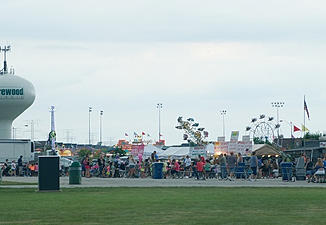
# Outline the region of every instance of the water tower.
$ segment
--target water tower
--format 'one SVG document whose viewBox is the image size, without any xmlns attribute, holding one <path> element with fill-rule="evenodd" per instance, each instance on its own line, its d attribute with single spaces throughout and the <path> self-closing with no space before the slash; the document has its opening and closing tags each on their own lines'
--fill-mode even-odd
<svg viewBox="0 0 326 225">
<path fill-rule="evenodd" d="M 33 85 L 28 81 L 14 74 L 14 70 L 12 69 L 8 72 L 6 57 L 7 52 L 10 51 L 10 46 L 6 46 L 4 47 L 0 47 L 0 53 L 3 52 L 4 58 L 4 66 L 2 70 L 0 70 L 0 139 L 11 139 L 12 129 L 12 125 L 13 121 L 29 107 L 32 105 L 35 99 L 35 90 Z"/>
</svg>

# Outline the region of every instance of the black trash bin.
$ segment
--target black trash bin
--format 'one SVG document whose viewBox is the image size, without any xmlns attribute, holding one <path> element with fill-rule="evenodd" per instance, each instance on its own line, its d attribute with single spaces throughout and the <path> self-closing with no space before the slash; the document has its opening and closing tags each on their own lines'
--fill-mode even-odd
<svg viewBox="0 0 326 225">
<path fill-rule="evenodd" d="M 39 191 L 59 191 L 60 189 L 59 174 L 59 156 L 39 156 L 38 160 L 39 170 L 38 183 Z"/>
<path fill-rule="evenodd" d="M 69 184 L 81 184 L 81 164 L 78 162 L 73 162 L 69 168 Z"/>
<path fill-rule="evenodd" d="M 161 162 L 156 162 L 152 164 L 152 178 L 155 179 L 163 179 L 163 163 Z"/>
</svg>

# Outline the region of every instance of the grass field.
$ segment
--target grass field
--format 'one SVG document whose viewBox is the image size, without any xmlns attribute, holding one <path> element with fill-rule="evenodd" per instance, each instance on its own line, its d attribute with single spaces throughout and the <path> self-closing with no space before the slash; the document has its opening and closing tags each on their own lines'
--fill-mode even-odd
<svg viewBox="0 0 326 225">
<path fill-rule="evenodd" d="M 326 224 L 326 189 L 312 188 L 89 188 L 63 189 L 62 192 L 42 193 L 35 192 L 35 189 L 0 189 L 0 224 L 133 224 L 283 224 Z"/>
</svg>

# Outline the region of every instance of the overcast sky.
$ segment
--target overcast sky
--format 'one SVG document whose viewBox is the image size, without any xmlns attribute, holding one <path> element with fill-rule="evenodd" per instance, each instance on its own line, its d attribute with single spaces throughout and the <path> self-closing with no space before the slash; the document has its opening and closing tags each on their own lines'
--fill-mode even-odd
<svg viewBox="0 0 326 225">
<path fill-rule="evenodd" d="M 158 140 L 158 118 L 157 103 L 162 103 L 162 134 L 168 145 L 182 143 L 182 132 L 175 129 L 177 116 L 192 117 L 209 132 L 209 140 L 214 140 L 223 133 L 221 110 L 227 110 L 225 121 L 227 140 L 232 130 L 239 130 L 241 135 L 245 135 L 245 128 L 253 117 L 263 114 L 276 117 L 276 109 L 271 107 L 271 102 L 281 101 L 286 103 L 280 111 L 280 119 L 291 122 L 300 127 L 303 122 L 303 96 L 305 95 L 311 119 L 305 124 L 313 133 L 326 131 L 325 81 L 326 63 L 326 5 L 325 1 L 292 0 L 284 1 L 279 0 L 269 1 L 256 0 L 220 1 L 167 0 L 163 1 L 143 0 L 110 1 L 98 0 L 42 1 L 38 0 L 1 0 L 0 45 L 11 44 L 12 50 L 8 56 L 8 63 L 15 68 L 16 74 L 30 80 L 36 88 L 37 97 L 33 105 L 14 122 L 18 137 L 30 137 L 29 129 L 24 126 L 31 120 L 36 121 L 35 134 L 37 139 L 46 139 L 50 129 L 50 105 L 56 106 L 56 126 L 58 141 L 88 142 L 88 106 L 94 107 L 91 116 L 92 137 L 94 145 L 99 139 L 99 111 L 104 109 L 103 124 L 103 139 L 106 144 L 113 144 L 127 133 L 132 136 L 133 132 L 150 134 L 154 139 Z M 290 136 L 290 127 L 286 122 L 281 125 L 281 133 Z"/>
</svg>

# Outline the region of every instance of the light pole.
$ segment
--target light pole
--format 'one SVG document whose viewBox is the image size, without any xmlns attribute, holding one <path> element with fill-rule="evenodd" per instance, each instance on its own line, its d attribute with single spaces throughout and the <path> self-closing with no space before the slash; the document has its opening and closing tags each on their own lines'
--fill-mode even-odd
<svg viewBox="0 0 326 225">
<path fill-rule="evenodd" d="M 279 121 L 280 123 L 279 118 L 279 108 L 283 108 L 283 107 L 285 103 L 283 102 L 272 102 L 271 104 L 273 105 L 271 106 L 277 109 L 277 125 L 279 126 Z M 280 140 L 278 139 L 280 139 L 279 132 L 279 127 L 277 129 L 278 142 L 278 144 Z"/>
<path fill-rule="evenodd" d="M 88 109 L 89 115 L 89 145 L 91 145 L 91 121 L 90 116 L 92 111 L 92 107 L 89 107 L 89 111 Z"/>
<path fill-rule="evenodd" d="M 161 119 L 160 115 L 162 107 L 162 103 L 158 103 L 157 106 L 159 117 L 159 140 L 158 138 L 159 142 L 161 141 L 160 136 L 161 138 Z"/>
<path fill-rule="evenodd" d="M 102 144 L 102 124 L 103 110 L 101 110 L 100 113 L 100 141 L 99 142 L 101 146 Z"/>
<path fill-rule="evenodd" d="M 29 124 L 25 124 L 25 128 L 26 127 L 30 126 L 31 131 L 30 130 L 31 134 L 31 141 L 35 140 L 34 139 L 34 120 L 31 120 L 30 123 L 30 125 Z"/>
<path fill-rule="evenodd" d="M 223 137 L 225 137 L 225 116 L 227 111 L 225 110 L 221 110 L 220 113 L 222 115 L 223 121 Z"/>
</svg>

